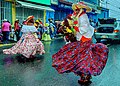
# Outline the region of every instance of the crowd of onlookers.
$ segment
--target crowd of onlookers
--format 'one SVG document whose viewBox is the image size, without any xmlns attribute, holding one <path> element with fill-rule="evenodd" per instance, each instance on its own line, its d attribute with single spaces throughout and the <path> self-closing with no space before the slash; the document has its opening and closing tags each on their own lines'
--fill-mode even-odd
<svg viewBox="0 0 120 86">
<path fill-rule="evenodd" d="M 18 19 L 15 20 L 13 28 L 10 22 L 6 19 L 4 19 L 1 26 L 0 33 L 0 42 L 4 44 L 8 44 L 9 42 L 9 40 L 17 41 L 21 38 L 22 34 L 21 30 L 22 26 L 26 23 L 25 22 L 24 20 L 21 24 Z M 43 24 L 42 20 L 40 19 L 34 20 L 34 25 L 38 31 L 37 35 L 39 39 L 44 41 L 45 40 L 50 40 L 55 38 L 58 33 L 58 29 L 60 25 L 60 21 L 57 21 L 53 22 L 55 21 L 51 18 L 49 18 L 47 23 Z"/>
</svg>

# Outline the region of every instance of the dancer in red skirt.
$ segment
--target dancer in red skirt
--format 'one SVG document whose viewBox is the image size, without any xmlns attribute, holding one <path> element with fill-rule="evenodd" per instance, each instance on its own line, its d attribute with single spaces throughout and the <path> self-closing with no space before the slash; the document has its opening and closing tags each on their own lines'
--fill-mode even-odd
<svg viewBox="0 0 120 86">
<path fill-rule="evenodd" d="M 73 4 L 72 6 L 72 10 L 73 8 L 74 12 L 71 17 L 73 22 L 71 23 L 74 23 L 70 25 L 70 27 L 65 26 L 66 29 L 67 27 L 67 30 L 66 30 L 68 33 L 72 31 L 72 33 L 73 33 L 76 38 L 77 41 L 73 41 L 65 45 L 56 53 L 52 56 L 52 65 L 60 74 L 65 73 L 73 72 L 77 75 L 80 76 L 80 80 L 78 80 L 78 83 L 83 84 L 89 84 L 91 83 L 90 79 L 92 78 L 91 75 L 95 76 L 100 75 L 106 64 L 108 56 L 108 50 L 107 46 L 101 43 L 93 44 L 92 41 L 92 37 L 94 33 L 94 28 L 90 25 L 88 17 L 86 13 L 91 11 L 91 8 L 87 6 L 84 2 L 80 2 L 76 4 Z M 65 22 L 63 22 L 63 25 L 65 25 Z M 71 31 L 69 31 L 70 29 Z M 75 30 L 72 30 L 73 29 Z"/>
</svg>

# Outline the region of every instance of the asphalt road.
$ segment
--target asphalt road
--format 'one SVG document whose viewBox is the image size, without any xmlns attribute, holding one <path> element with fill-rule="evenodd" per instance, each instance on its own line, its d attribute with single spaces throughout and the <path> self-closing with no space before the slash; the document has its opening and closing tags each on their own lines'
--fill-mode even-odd
<svg viewBox="0 0 120 86">
<path fill-rule="evenodd" d="M 2 50 L 6 48 L 9 48 L 13 45 L 9 45 L 0 47 L 0 86 L 80 86 L 77 82 L 77 80 L 80 78 L 72 73 L 64 74 L 58 74 L 58 72 L 51 66 L 52 62 L 52 60 L 51 56 L 61 48 L 65 43 L 63 39 L 58 39 L 47 42 L 43 42 L 44 44 L 46 53 L 43 55 L 36 55 L 37 58 L 31 61 L 24 62 L 21 62 L 21 60 L 17 58 L 20 55 L 6 55 L 2 53 Z M 92 81 L 93 83 L 89 86 L 120 86 L 120 48 L 119 50 L 120 46 L 119 44 L 114 44 L 109 46 L 109 55 L 106 67 L 104 69 L 101 75 L 97 76 L 93 76 Z M 24 59 L 22 60 L 24 61 Z"/>
</svg>

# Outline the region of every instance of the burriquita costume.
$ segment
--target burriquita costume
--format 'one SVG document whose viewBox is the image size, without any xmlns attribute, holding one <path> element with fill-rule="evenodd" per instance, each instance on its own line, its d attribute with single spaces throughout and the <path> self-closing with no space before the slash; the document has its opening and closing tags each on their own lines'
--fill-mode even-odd
<svg viewBox="0 0 120 86">
<path fill-rule="evenodd" d="M 30 58 L 31 55 L 35 55 L 37 53 L 41 55 L 45 53 L 43 44 L 42 43 L 38 38 L 36 38 L 35 32 L 37 32 L 37 30 L 35 26 L 33 25 L 29 26 L 31 25 L 23 25 L 21 32 L 23 32 L 22 37 L 20 39 L 12 48 L 8 49 L 4 49 L 3 52 L 3 53 L 8 54 L 21 54 L 27 58 Z"/>
<path fill-rule="evenodd" d="M 96 76 L 101 74 L 102 71 L 106 64 L 108 55 L 108 50 L 107 46 L 101 43 L 93 44 L 92 41 L 92 37 L 94 33 L 94 29 L 90 24 L 86 13 L 84 12 L 80 14 L 78 20 L 78 24 L 77 26 L 75 22 L 77 22 L 76 19 L 73 19 L 74 25 L 75 26 L 74 28 L 76 32 L 76 37 L 77 41 L 71 42 L 65 45 L 56 53 L 52 56 L 52 66 L 61 74 L 63 73 L 74 72 L 75 74 L 80 76 L 80 80 L 79 81 L 84 83 L 85 82 L 89 82 L 91 75 L 92 75 Z M 72 18 L 74 18 L 74 14 L 73 13 Z M 69 32 L 73 31 L 71 30 L 72 31 L 67 31 Z M 75 27 L 78 26 L 78 28 Z M 66 25 L 65 27 L 67 28 Z M 68 28 L 71 29 L 73 28 Z"/>
</svg>

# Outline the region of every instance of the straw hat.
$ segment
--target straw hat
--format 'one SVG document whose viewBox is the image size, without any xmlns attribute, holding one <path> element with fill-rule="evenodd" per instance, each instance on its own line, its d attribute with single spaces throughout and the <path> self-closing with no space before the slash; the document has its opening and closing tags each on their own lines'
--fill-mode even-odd
<svg viewBox="0 0 120 86">
<path fill-rule="evenodd" d="M 5 19 L 4 18 L 3 22 L 7 22 L 9 20 Z"/>
<path fill-rule="evenodd" d="M 26 20 L 27 21 L 28 21 L 34 18 L 34 16 L 28 16 Z"/>
<path fill-rule="evenodd" d="M 14 20 L 17 21 L 19 21 L 19 19 Z"/>
<path fill-rule="evenodd" d="M 76 9 L 85 8 L 86 10 L 86 12 L 90 12 L 92 9 L 89 7 L 83 2 L 78 2 L 77 4 L 73 4 L 72 7 L 72 8 L 75 12 Z"/>
</svg>

